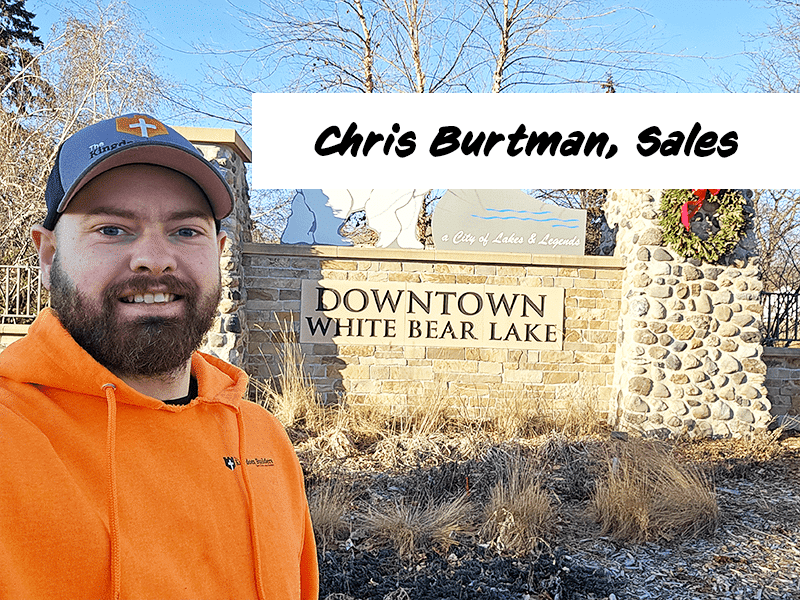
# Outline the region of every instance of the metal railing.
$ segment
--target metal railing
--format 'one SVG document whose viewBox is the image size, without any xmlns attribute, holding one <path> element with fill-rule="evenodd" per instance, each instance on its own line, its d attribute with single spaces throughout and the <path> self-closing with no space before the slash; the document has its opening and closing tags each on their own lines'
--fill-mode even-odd
<svg viewBox="0 0 800 600">
<path fill-rule="evenodd" d="M 800 342 L 800 290 L 792 291 L 762 292 L 761 299 L 763 310 L 763 322 L 765 331 L 764 346 L 789 346 L 796 342 Z"/>
<path fill-rule="evenodd" d="M 0 324 L 31 324 L 43 307 L 47 306 L 49 299 L 48 291 L 41 285 L 41 274 L 39 266 L 17 265 L 0 265 Z"/>
</svg>

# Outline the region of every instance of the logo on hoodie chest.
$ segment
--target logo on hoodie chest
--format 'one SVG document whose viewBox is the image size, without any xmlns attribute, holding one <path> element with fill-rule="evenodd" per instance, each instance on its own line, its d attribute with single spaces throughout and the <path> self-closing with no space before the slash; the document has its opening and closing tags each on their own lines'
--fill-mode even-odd
<svg viewBox="0 0 800 600">
<path fill-rule="evenodd" d="M 274 466 L 274 461 L 269 458 L 254 458 L 245 460 L 246 464 L 250 466 L 261 467 L 269 467 Z M 227 468 L 233 471 L 236 467 L 242 465 L 239 459 L 235 457 L 223 457 L 223 460 Z"/>
</svg>

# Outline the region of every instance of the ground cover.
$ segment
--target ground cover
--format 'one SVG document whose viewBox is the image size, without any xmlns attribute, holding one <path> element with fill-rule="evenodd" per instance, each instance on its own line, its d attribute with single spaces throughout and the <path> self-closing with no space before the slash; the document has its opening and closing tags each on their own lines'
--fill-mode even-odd
<svg viewBox="0 0 800 600">
<path fill-rule="evenodd" d="M 572 405 L 556 410 L 523 395 L 476 412 L 474 406 L 443 395 L 389 408 L 370 403 L 322 407 L 300 373 L 287 372 L 282 394 L 256 383 L 252 395 L 279 416 L 289 432 L 303 466 L 318 545 L 322 600 L 374 600 L 475 598 L 520 599 L 705 599 L 730 598 L 777 600 L 800 599 L 800 437 L 790 432 L 775 431 L 743 440 L 655 440 L 608 430 L 594 404 L 577 394 Z"/>
</svg>

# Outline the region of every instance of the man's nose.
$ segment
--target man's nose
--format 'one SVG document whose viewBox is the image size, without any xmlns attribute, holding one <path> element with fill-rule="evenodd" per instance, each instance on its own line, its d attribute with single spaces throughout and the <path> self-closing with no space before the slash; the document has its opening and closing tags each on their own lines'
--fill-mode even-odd
<svg viewBox="0 0 800 600">
<path fill-rule="evenodd" d="M 130 267 L 132 271 L 139 273 L 148 272 L 155 275 L 176 271 L 177 265 L 169 240 L 165 236 L 154 233 L 145 233 L 134 243 Z"/>
</svg>

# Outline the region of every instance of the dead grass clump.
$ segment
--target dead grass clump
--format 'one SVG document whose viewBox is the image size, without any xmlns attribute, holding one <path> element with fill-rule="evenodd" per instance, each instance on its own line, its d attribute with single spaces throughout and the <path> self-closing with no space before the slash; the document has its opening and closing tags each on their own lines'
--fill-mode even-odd
<svg viewBox="0 0 800 600">
<path fill-rule="evenodd" d="M 407 418 L 399 420 L 399 433 L 416 434 L 423 436 L 451 431 L 461 422 L 457 406 L 453 404 L 452 400 L 444 390 L 440 390 L 430 395 L 410 395 L 407 406 Z"/>
<path fill-rule="evenodd" d="M 384 507 L 374 507 L 362 518 L 362 526 L 370 540 L 376 546 L 390 545 L 403 557 L 434 549 L 443 553 L 459 542 L 460 537 L 471 535 L 474 529 L 472 514 L 473 508 L 465 494 L 447 501 L 424 498 L 419 494 L 415 494 L 411 499 L 402 498 Z"/>
<path fill-rule="evenodd" d="M 433 434 L 459 431 L 467 420 L 464 414 L 464 407 L 457 399 L 449 395 L 443 387 L 427 395 L 409 395 L 405 403 L 400 405 L 392 405 L 386 408 L 385 422 L 390 433 L 398 435 L 416 435 L 427 437 Z"/>
<path fill-rule="evenodd" d="M 558 403 L 561 408 L 554 417 L 555 425 L 553 429 L 566 435 L 579 437 L 596 435 L 604 433 L 608 430 L 607 417 L 606 413 L 603 409 L 604 403 L 597 397 L 597 390 L 584 385 L 561 387 L 561 397 Z"/>
<path fill-rule="evenodd" d="M 494 429 L 505 439 L 525 438 L 555 432 L 578 437 L 594 435 L 604 432 L 607 428 L 605 415 L 601 409 L 602 404 L 597 397 L 596 391 L 584 386 L 570 386 L 564 388 L 556 399 L 543 397 L 541 390 L 517 389 L 494 400 L 488 414 Z"/>
<path fill-rule="evenodd" d="M 425 396 L 411 396 L 402 404 L 388 403 L 380 398 L 366 399 L 353 404 L 345 398 L 343 402 L 330 409 L 330 420 L 335 428 L 346 431 L 353 444 L 363 449 L 394 438 L 402 439 L 417 438 L 426 439 L 462 430 L 463 421 L 460 410 L 444 393 L 435 393 Z"/>
<path fill-rule="evenodd" d="M 543 439 L 536 452 L 536 459 L 548 473 L 547 487 L 563 501 L 586 501 L 591 497 L 598 474 L 601 470 L 604 454 L 604 443 L 597 438 L 579 438 L 569 437 L 559 432 L 552 432 Z"/>
<path fill-rule="evenodd" d="M 355 498 L 355 493 L 350 485 L 338 479 L 327 479 L 315 483 L 308 492 L 309 509 L 318 546 L 324 550 L 330 545 L 335 545 L 338 540 L 345 539 L 350 529 L 350 524 L 345 520 L 345 516 L 351 509 L 351 505 Z"/>
<path fill-rule="evenodd" d="M 489 413 L 490 418 L 495 430 L 506 439 L 524 438 L 535 434 L 547 420 L 544 400 L 539 393 L 520 389 L 500 396 L 494 402 Z"/>
<path fill-rule="evenodd" d="M 387 431 L 385 410 L 378 406 L 370 404 L 350 404 L 346 402 L 334 408 L 334 428 L 341 430 L 346 432 L 355 446 L 362 449 L 373 445 L 385 437 Z"/>
<path fill-rule="evenodd" d="M 384 468 L 393 469 L 408 469 L 442 464 L 451 459 L 451 445 L 454 441 L 445 434 L 434 434 L 429 435 L 407 434 L 388 435 L 375 445 L 373 456 L 374 460 Z"/>
<path fill-rule="evenodd" d="M 619 539 L 636 543 L 659 540 L 671 540 L 713 533 L 718 523 L 718 507 L 712 486 L 701 470 L 693 466 L 679 463 L 663 443 L 653 440 L 646 440 L 632 437 L 609 448 L 606 464 L 606 477 L 597 482 L 591 505 L 592 511 L 604 530 Z"/>
<path fill-rule="evenodd" d="M 291 323 L 283 323 L 280 335 L 282 342 L 279 349 L 280 369 L 273 386 L 252 378 L 250 396 L 252 400 L 265 407 L 288 429 L 301 426 L 310 434 L 319 433 L 329 420 L 329 409 L 320 403 L 316 387 L 304 370 L 304 356 L 299 343 L 296 342 Z"/>
<path fill-rule="evenodd" d="M 549 496 L 540 484 L 541 473 L 520 455 L 509 456 L 502 468 L 500 481 L 496 483 L 491 492 L 488 503 L 485 508 L 485 523 L 481 531 L 482 538 L 498 551 L 516 554 L 525 554 L 535 549 L 553 530 L 555 512 Z"/>
</svg>

